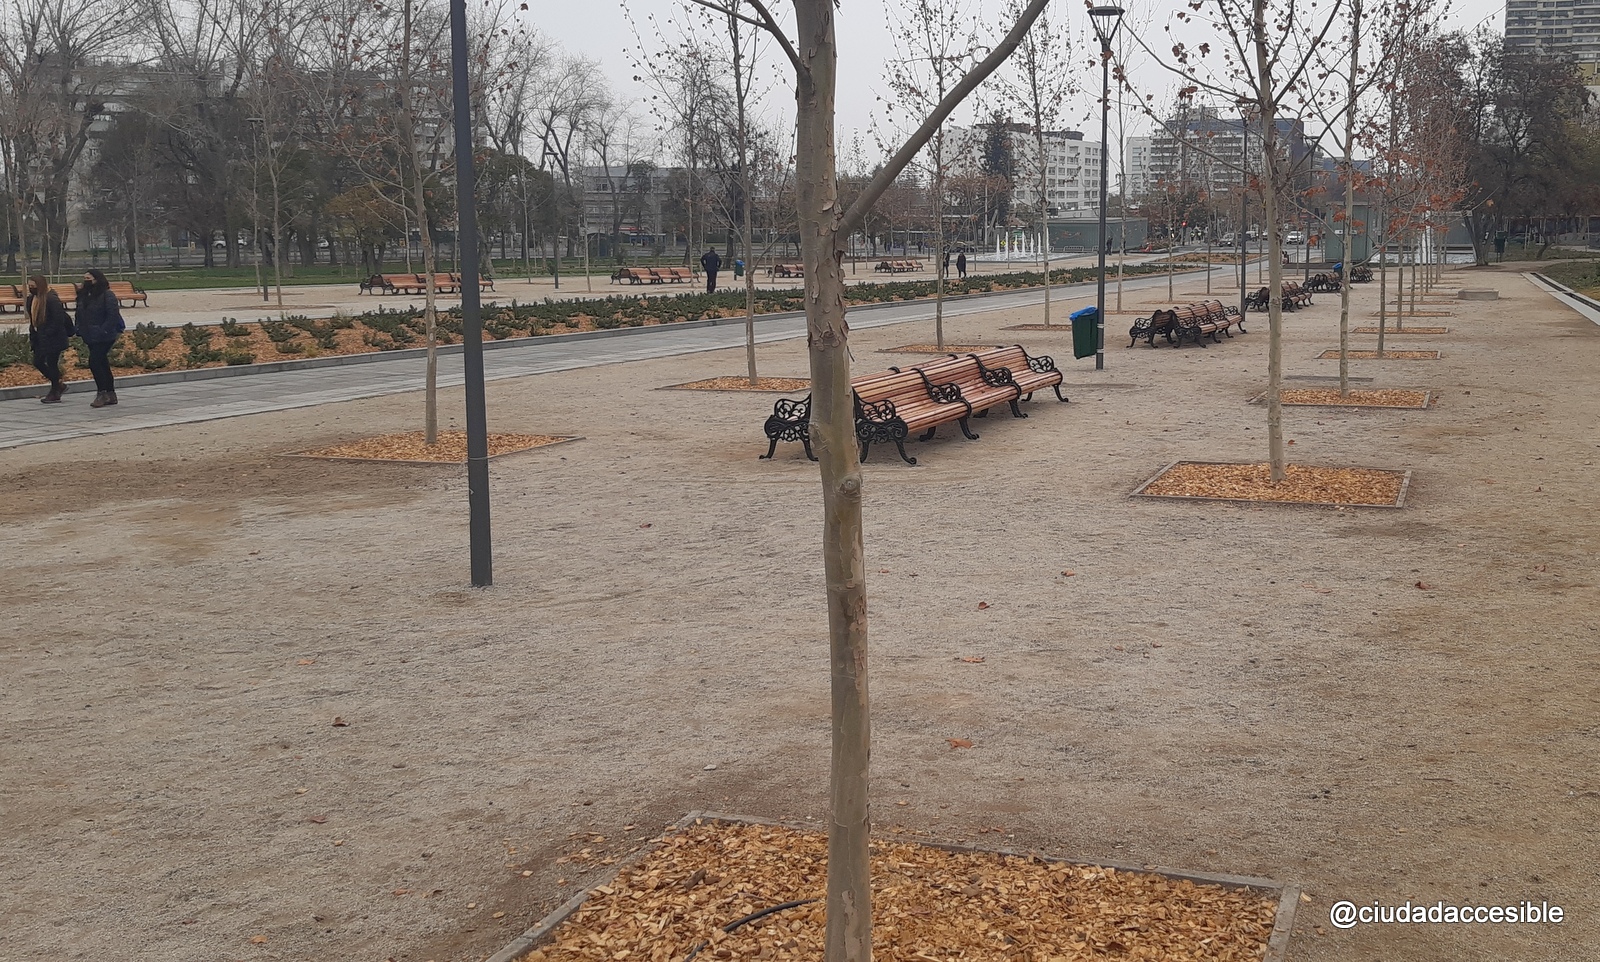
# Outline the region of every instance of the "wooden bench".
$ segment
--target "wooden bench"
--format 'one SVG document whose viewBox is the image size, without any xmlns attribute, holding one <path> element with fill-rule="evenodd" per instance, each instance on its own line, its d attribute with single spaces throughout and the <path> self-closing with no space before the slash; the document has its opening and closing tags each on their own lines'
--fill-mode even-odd
<svg viewBox="0 0 1600 962">
<path fill-rule="evenodd" d="M 977 436 L 970 431 L 967 420 L 978 408 L 977 403 L 966 400 L 961 386 L 943 380 L 948 375 L 957 373 L 950 360 L 907 370 L 894 369 L 852 379 L 855 409 L 856 438 L 860 446 L 860 460 L 865 463 L 872 443 L 893 442 L 904 462 L 913 466 L 918 462 L 904 451 L 904 441 L 913 432 L 920 431 L 919 440 L 930 440 L 942 424 L 958 422 L 966 438 L 975 440 Z M 966 360 L 976 377 L 979 367 L 968 359 L 953 359 L 956 364 Z"/>
<path fill-rule="evenodd" d="M 147 304 L 148 297 L 145 291 L 135 288 L 131 282 L 123 281 L 108 281 L 109 289 L 117 298 L 120 306 L 143 306 Z M 126 300 L 128 304 L 121 304 Z"/>
<path fill-rule="evenodd" d="M 1350 270 L 1350 279 L 1351 283 L 1362 283 L 1371 282 L 1373 275 L 1372 271 L 1369 266 L 1362 265 L 1357 265 Z"/>
<path fill-rule="evenodd" d="M 393 294 L 400 293 L 418 294 L 426 292 L 426 281 L 421 275 L 411 274 L 375 274 L 360 283 L 360 291 L 364 293 L 376 293 Z"/>
<path fill-rule="evenodd" d="M 1060 401 L 1068 401 L 1061 391 L 1063 376 L 1051 357 L 1042 355 L 1038 357 L 1029 356 L 1019 344 L 971 355 L 983 370 L 1003 370 L 1007 372 L 1011 382 L 1016 385 L 1021 394 L 1020 400 L 1029 401 L 1036 390 L 1052 388 Z"/>
<path fill-rule="evenodd" d="M 690 269 L 679 267 L 670 267 L 666 268 L 651 268 L 655 283 L 681 283 L 692 281 L 694 275 Z"/>
<path fill-rule="evenodd" d="M 770 277 L 797 278 L 804 278 L 804 264 L 796 263 L 776 263 L 770 269 Z"/>
<path fill-rule="evenodd" d="M 14 307 L 20 312 L 25 309 L 26 299 L 23 291 L 15 285 L 0 285 L 0 310 Z"/>
<path fill-rule="evenodd" d="M 658 284 L 664 282 L 650 268 L 630 267 L 621 267 L 612 276 L 612 280 L 626 280 L 635 285 L 650 284 Z"/>
<path fill-rule="evenodd" d="M 1200 303 L 1214 316 L 1219 315 L 1227 319 L 1230 325 L 1236 327 L 1242 333 L 1249 334 L 1243 325 L 1244 319 L 1238 308 L 1231 305 L 1226 305 L 1220 300 L 1213 299 Z"/>
<path fill-rule="evenodd" d="M 1156 309 L 1149 318 L 1138 318 L 1129 330 L 1130 338 L 1130 349 L 1142 337 L 1146 339 L 1149 346 L 1153 347 L 1155 338 L 1158 334 L 1163 335 L 1169 344 L 1174 344 L 1174 333 L 1176 329 L 1176 314 L 1171 310 Z"/>
<path fill-rule="evenodd" d="M 493 278 L 480 275 L 479 282 L 479 286 L 480 290 L 484 290 L 495 291 Z M 461 290 L 464 286 L 461 275 L 457 273 L 451 273 L 448 275 L 451 284 L 457 291 Z"/>
<path fill-rule="evenodd" d="M 1326 272 L 1321 272 L 1311 276 L 1306 284 L 1307 289 L 1316 292 L 1337 292 L 1341 290 L 1342 284 L 1337 274 Z"/>
<path fill-rule="evenodd" d="M 74 308 L 78 292 L 77 286 L 72 284 L 51 284 L 48 289 L 55 292 L 65 306 Z"/>
<path fill-rule="evenodd" d="M 1281 295 L 1283 299 L 1283 307 L 1287 310 L 1294 310 L 1304 306 L 1309 306 L 1312 302 L 1313 292 L 1296 282 L 1290 281 L 1284 281 L 1281 287 Z"/>
</svg>

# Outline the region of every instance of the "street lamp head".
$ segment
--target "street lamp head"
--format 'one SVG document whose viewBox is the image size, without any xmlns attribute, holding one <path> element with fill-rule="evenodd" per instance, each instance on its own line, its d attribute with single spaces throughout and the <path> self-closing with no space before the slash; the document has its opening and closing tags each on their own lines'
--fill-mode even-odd
<svg viewBox="0 0 1600 962">
<path fill-rule="evenodd" d="M 1098 5 L 1089 7 L 1089 13 L 1094 30 L 1103 47 L 1108 47 L 1117 30 L 1124 12 L 1124 8 L 1113 5 Z"/>
</svg>

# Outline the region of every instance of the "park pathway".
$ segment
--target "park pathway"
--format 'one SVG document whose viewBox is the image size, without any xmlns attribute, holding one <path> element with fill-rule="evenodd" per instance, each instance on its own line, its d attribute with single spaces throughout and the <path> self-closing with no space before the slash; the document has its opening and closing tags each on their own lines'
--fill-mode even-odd
<svg viewBox="0 0 1600 962">
<path fill-rule="evenodd" d="M 0 401 L 0 449 L 169 425 L 198 422 L 412 392 L 422 389 L 424 361 L 418 356 L 375 358 L 364 363 L 122 387 L 118 407 L 91 410 L 92 383 L 76 383 L 60 405 L 42 405 L 32 398 Z M 626 329 L 575 336 L 548 336 L 512 342 L 489 342 L 485 351 L 486 380 L 498 380 L 603 365 L 743 347 L 745 338 L 742 320 L 730 320 L 715 326 L 670 326 Z M 851 328 L 862 329 L 931 320 L 935 309 L 932 300 L 860 306 L 849 310 Z M 1042 302 L 1042 290 L 1033 290 L 964 296 L 945 302 L 946 317 L 1034 307 Z M 756 320 L 757 344 L 805 337 L 805 318 L 797 315 L 776 315 Z M 1054 287 L 1052 301 L 1067 310 L 1093 301 L 1093 284 Z M 440 355 L 438 382 L 441 389 L 457 387 L 464 381 L 461 353 Z M 1167 284 L 1164 275 L 1125 280 L 1124 291 Z"/>
</svg>

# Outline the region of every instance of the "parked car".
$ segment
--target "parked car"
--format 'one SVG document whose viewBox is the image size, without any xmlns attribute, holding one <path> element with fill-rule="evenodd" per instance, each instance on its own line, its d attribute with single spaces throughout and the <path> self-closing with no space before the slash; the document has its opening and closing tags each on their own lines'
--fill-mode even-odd
<svg viewBox="0 0 1600 962">
<path fill-rule="evenodd" d="M 1297 245 L 1305 243 L 1306 239 L 1305 233 L 1300 230 L 1290 230 L 1285 237 L 1285 243 Z"/>
<path fill-rule="evenodd" d="M 1227 232 L 1220 239 L 1220 243 L 1225 246 L 1235 246 L 1238 242 L 1238 237 L 1236 233 L 1232 232 Z"/>
</svg>

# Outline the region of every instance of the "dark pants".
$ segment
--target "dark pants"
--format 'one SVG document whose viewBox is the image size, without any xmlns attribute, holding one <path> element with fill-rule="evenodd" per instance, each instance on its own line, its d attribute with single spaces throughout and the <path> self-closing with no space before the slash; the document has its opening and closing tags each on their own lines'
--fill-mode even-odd
<svg viewBox="0 0 1600 962">
<path fill-rule="evenodd" d="M 61 352 L 35 348 L 33 352 L 33 364 L 40 374 L 53 386 L 61 382 L 60 361 Z"/>
<path fill-rule="evenodd" d="M 114 391 L 114 380 L 108 355 L 115 342 L 105 343 L 88 343 L 89 357 L 88 365 L 95 381 L 97 391 L 102 392 Z"/>
<path fill-rule="evenodd" d="M 716 288 L 717 278 L 717 271 L 708 270 L 706 273 L 707 279 L 707 293 L 714 293 Z"/>
</svg>

